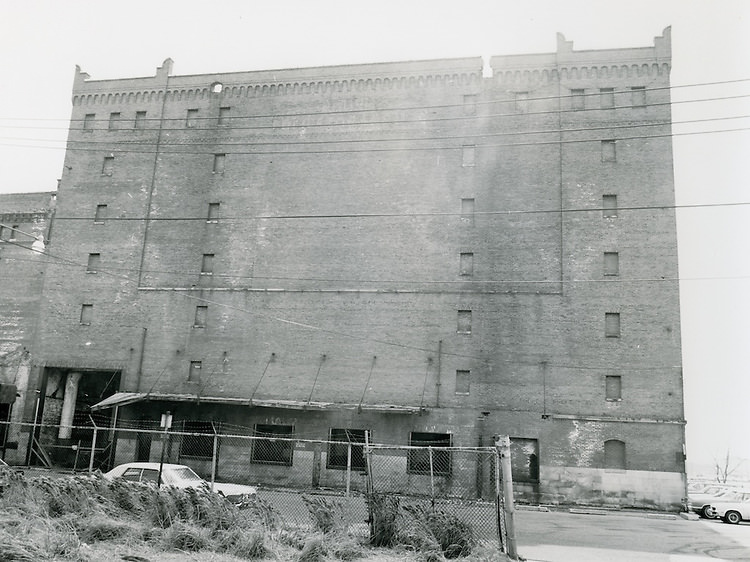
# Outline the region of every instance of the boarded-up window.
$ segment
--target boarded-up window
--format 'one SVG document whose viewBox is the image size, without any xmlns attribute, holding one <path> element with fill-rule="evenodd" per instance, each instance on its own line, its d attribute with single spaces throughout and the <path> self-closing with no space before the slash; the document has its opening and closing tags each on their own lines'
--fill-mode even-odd
<svg viewBox="0 0 750 562">
<path fill-rule="evenodd" d="M 208 213 L 207 222 L 215 223 L 218 222 L 220 206 L 220 203 L 209 203 L 208 208 Z"/>
<path fill-rule="evenodd" d="M 463 106 L 465 115 L 474 115 L 476 112 L 476 105 L 478 96 L 475 94 L 468 94 L 463 96 Z"/>
<path fill-rule="evenodd" d="M 585 110 L 585 89 L 571 89 L 571 109 L 576 110 Z"/>
<path fill-rule="evenodd" d="M 474 198 L 461 198 L 461 217 L 462 221 L 469 223 L 472 225 L 474 224 L 475 202 Z"/>
<path fill-rule="evenodd" d="M 213 171 L 215 173 L 224 173 L 226 156 L 225 154 L 214 154 Z"/>
<path fill-rule="evenodd" d="M 620 313 L 605 313 L 605 336 L 609 338 L 620 338 Z"/>
<path fill-rule="evenodd" d="M 467 145 L 462 147 L 462 167 L 473 167 L 475 164 L 475 145 Z"/>
<path fill-rule="evenodd" d="M 472 310 L 459 310 L 457 314 L 457 333 L 471 333 L 472 329 Z"/>
<path fill-rule="evenodd" d="M 95 121 L 95 113 L 85 114 L 83 124 L 83 128 L 85 131 L 89 131 L 93 130 Z"/>
<path fill-rule="evenodd" d="M 605 469 L 626 470 L 626 448 L 625 443 L 619 440 L 609 440 L 604 443 L 605 463 Z"/>
<path fill-rule="evenodd" d="M 473 274 L 474 254 L 470 252 L 460 252 L 459 267 L 459 275 L 464 276 L 472 276 Z"/>
<path fill-rule="evenodd" d="M 102 172 L 103 175 L 110 176 L 113 174 L 115 157 L 113 156 L 105 156 L 103 161 Z"/>
<path fill-rule="evenodd" d="M 604 276 L 615 276 L 619 275 L 619 252 L 604 252 Z"/>
<path fill-rule="evenodd" d="M 107 204 L 99 204 L 96 208 L 94 220 L 95 223 L 103 223 L 106 217 L 107 213 Z"/>
<path fill-rule="evenodd" d="M 622 396 L 621 376 L 617 375 L 606 375 L 605 378 L 605 392 L 606 400 L 615 401 L 621 400 Z"/>
<path fill-rule="evenodd" d="M 116 130 L 120 128 L 121 113 L 117 112 L 110 113 L 109 122 L 108 126 L 109 130 Z"/>
<path fill-rule="evenodd" d="M 642 86 L 641 86 L 631 88 L 632 104 L 633 107 L 642 107 L 646 106 L 646 88 Z"/>
<path fill-rule="evenodd" d="M 604 162 L 612 162 L 616 161 L 616 140 L 601 140 L 601 160 Z"/>
<path fill-rule="evenodd" d="M 618 217 L 618 208 L 617 195 L 610 194 L 608 195 L 603 195 L 602 200 L 602 211 L 603 217 Z"/>
<path fill-rule="evenodd" d="M 99 270 L 101 258 L 101 254 L 97 253 L 90 253 L 88 257 L 87 268 L 87 273 L 95 273 Z"/>
<path fill-rule="evenodd" d="M 357 470 L 365 470 L 365 461 L 362 444 L 365 442 L 365 432 L 368 430 L 360 429 L 344 429 L 332 428 L 330 431 L 330 442 L 328 446 L 327 468 L 340 469 L 346 469 L 351 458 L 351 468 Z"/>
<path fill-rule="evenodd" d="M 147 112 L 145 111 L 137 111 L 135 115 L 134 128 L 140 130 L 145 129 Z"/>
<path fill-rule="evenodd" d="M 518 482 L 539 482 L 539 452 L 538 439 L 518 438 L 512 437 L 510 441 L 511 465 L 511 473 L 513 481 Z"/>
<path fill-rule="evenodd" d="M 189 128 L 193 128 L 197 126 L 198 122 L 198 118 L 199 110 L 197 109 L 188 109 L 187 112 L 185 126 Z"/>
<path fill-rule="evenodd" d="M 293 441 L 284 439 L 290 439 L 293 435 L 295 428 L 291 425 L 256 424 L 254 434 L 258 437 L 263 437 L 263 439 L 257 439 L 253 441 L 251 461 L 255 463 L 272 464 L 277 464 L 291 466 L 293 461 L 293 449 L 294 445 Z"/>
<path fill-rule="evenodd" d="M 214 254 L 203 254 L 202 258 L 201 273 L 203 275 L 209 275 L 213 273 L 214 261 Z"/>
<path fill-rule="evenodd" d="M 80 321 L 81 325 L 90 325 L 92 321 L 93 317 L 93 304 L 83 304 L 81 308 Z"/>
<path fill-rule="evenodd" d="M 190 363 L 188 377 L 188 381 L 193 382 L 200 382 L 201 378 L 202 362 L 200 361 L 191 361 Z"/>
<path fill-rule="evenodd" d="M 524 113 L 528 111 L 528 107 L 529 93 L 527 90 L 522 92 L 517 92 L 514 94 L 515 102 L 514 107 L 515 111 L 520 113 Z"/>
<path fill-rule="evenodd" d="M 614 88 L 600 88 L 600 107 L 603 109 L 615 108 Z"/>
<path fill-rule="evenodd" d="M 208 307 L 205 305 L 197 305 L 195 313 L 194 327 L 205 327 L 207 318 L 207 311 Z"/>
<path fill-rule="evenodd" d="M 455 394 L 461 394 L 468 395 L 470 391 L 471 374 L 470 370 L 456 370 L 456 379 Z"/>
<path fill-rule="evenodd" d="M 409 445 L 421 449 L 409 449 L 408 454 L 407 470 L 411 473 L 416 473 L 440 475 L 449 475 L 451 471 L 451 452 L 439 449 L 451 447 L 451 434 L 443 433 L 411 432 Z"/>
<path fill-rule="evenodd" d="M 229 117 L 231 109 L 230 107 L 220 107 L 219 109 L 218 126 L 225 126 L 229 124 Z"/>
</svg>

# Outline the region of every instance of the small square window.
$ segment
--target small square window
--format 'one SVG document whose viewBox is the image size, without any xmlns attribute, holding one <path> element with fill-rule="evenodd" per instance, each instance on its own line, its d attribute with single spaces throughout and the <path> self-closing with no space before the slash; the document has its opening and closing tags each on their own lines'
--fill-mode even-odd
<svg viewBox="0 0 750 562">
<path fill-rule="evenodd" d="M 585 110 L 585 89 L 571 89 L 571 108 L 574 110 Z"/>
<path fill-rule="evenodd" d="M 522 92 L 516 92 L 514 95 L 514 108 L 516 112 L 522 113 L 526 113 L 528 110 L 529 91 L 524 91 Z"/>
<path fill-rule="evenodd" d="M 616 140 L 601 140 L 601 162 L 616 162 Z"/>
<path fill-rule="evenodd" d="M 646 107 L 646 88 L 643 86 L 639 86 L 631 88 L 632 105 L 634 107 Z"/>
<path fill-rule="evenodd" d="M 99 204 L 96 208 L 94 220 L 95 223 L 103 224 L 107 214 L 107 204 Z"/>
<path fill-rule="evenodd" d="M 201 273 L 203 275 L 210 275 L 213 273 L 214 261 L 214 254 L 203 254 L 202 258 Z"/>
<path fill-rule="evenodd" d="M 197 109 L 189 109 L 187 110 L 185 126 L 188 128 L 193 128 L 197 126 L 198 122 L 198 118 L 199 110 Z"/>
<path fill-rule="evenodd" d="M 81 308 L 80 319 L 80 324 L 85 325 L 90 325 L 92 321 L 93 317 L 93 304 L 83 304 Z"/>
<path fill-rule="evenodd" d="M 220 203 L 209 203 L 208 207 L 208 211 L 207 222 L 212 223 L 217 223 L 219 218 Z"/>
<path fill-rule="evenodd" d="M 102 175 L 108 176 L 112 176 L 114 168 L 115 157 L 111 155 L 109 156 L 105 156 L 103 162 L 102 171 Z"/>
<path fill-rule="evenodd" d="M 147 111 L 137 111 L 135 115 L 135 119 L 134 126 L 135 129 L 141 130 L 145 129 L 146 123 Z"/>
<path fill-rule="evenodd" d="M 411 473 L 443 475 L 451 475 L 451 452 L 439 449 L 451 447 L 451 434 L 443 433 L 411 432 L 410 436 L 409 445 L 413 447 L 419 447 L 419 449 L 409 449 L 407 457 L 407 471 Z"/>
<path fill-rule="evenodd" d="M 251 457 L 251 462 L 256 463 L 285 465 L 292 466 L 293 462 L 293 455 L 294 443 L 291 439 L 294 433 L 294 426 L 287 425 L 256 424 L 254 432 L 256 437 L 262 437 L 262 439 L 255 439 L 253 443 Z"/>
<path fill-rule="evenodd" d="M 468 395 L 470 392 L 470 383 L 471 379 L 469 370 L 456 370 L 456 380 L 455 393 L 458 394 Z"/>
<path fill-rule="evenodd" d="M 218 126 L 225 126 L 229 124 L 229 117 L 231 109 L 230 107 L 219 107 Z"/>
<path fill-rule="evenodd" d="M 86 273 L 95 273 L 99 270 L 101 258 L 101 253 L 91 253 L 88 255 L 88 259 Z"/>
<path fill-rule="evenodd" d="M 197 305 L 195 313 L 194 327 L 198 328 L 202 328 L 206 326 L 207 314 L 208 307 L 205 305 Z"/>
<path fill-rule="evenodd" d="M 200 382 L 201 378 L 202 362 L 200 361 L 191 361 L 190 364 L 188 376 L 188 382 Z"/>
<path fill-rule="evenodd" d="M 459 276 L 473 276 L 474 254 L 470 252 L 460 252 L 459 267 Z"/>
<path fill-rule="evenodd" d="M 472 330 L 472 310 L 458 310 L 457 319 L 457 333 L 470 334 Z"/>
<path fill-rule="evenodd" d="M 605 394 L 606 400 L 611 401 L 618 401 L 622 399 L 622 389 L 621 376 L 617 375 L 605 376 Z"/>
<path fill-rule="evenodd" d="M 604 252 L 604 276 L 619 276 L 619 252 Z"/>
<path fill-rule="evenodd" d="M 621 324 L 620 313 L 605 313 L 605 336 L 608 338 L 619 338 L 621 334 Z"/>
<path fill-rule="evenodd" d="M 609 109 L 615 107 L 614 88 L 600 88 L 600 107 L 603 109 Z"/>
<path fill-rule="evenodd" d="M 84 131 L 92 131 L 94 128 L 95 118 L 95 114 L 93 113 L 89 113 L 91 114 L 87 114 L 84 116 L 83 127 Z"/>
<path fill-rule="evenodd" d="M 226 154 L 214 154 L 213 169 L 213 173 L 224 173 L 225 168 L 225 164 Z"/>
<path fill-rule="evenodd" d="M 110 113 L 109 122 L 108 126 L 109 130 L 116 130 L 120 128 L 121 113 L 117 112 Z"/>
<path fill-rule="evenodd" d="M 472 145 L 462 146 L 462 167 L 471 167 L 475 166 L 475 146 Z"/>
<path fill-rule="evenodd" d="M 602 196 L 602 209 L 603 217 L 608 217 L 610 218 L 618 216 L 618 208 L 617 195 L 609 194 Z"/>
</svg>

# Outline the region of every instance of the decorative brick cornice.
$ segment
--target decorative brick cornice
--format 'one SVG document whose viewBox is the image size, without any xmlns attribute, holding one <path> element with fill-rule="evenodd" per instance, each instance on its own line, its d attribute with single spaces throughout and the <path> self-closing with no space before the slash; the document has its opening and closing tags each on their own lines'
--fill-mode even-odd
<svg viewBox="0 0 750 562">
<path fill-rule="evenodd" d="M 77 68 L 73 99 L 73 105 L 104 105 L 130 103 L 146 103 L 162 101 L 167 95 L 167 101 L 202 100 L 211 98 L 254 97 L 293 95 L 315 95 L 354 92 L 403 90 L 427 88 L 464 87 L 480 84 L 482 77 L 482 60 L 478 58 L 409 63 L 389 63 L 343 67 L 323 67 L 319 69 L 308 69 L 235 73 L 216 75 L 211 74 L 173 77 L 166 83 L 162 81 L 159 87 L 153 87 L 160 77 L 105 81 L 88 81 L 88 75 Z M 216 84 L 222 84 L 219 93 L 212 88 Z"/>
</svg>

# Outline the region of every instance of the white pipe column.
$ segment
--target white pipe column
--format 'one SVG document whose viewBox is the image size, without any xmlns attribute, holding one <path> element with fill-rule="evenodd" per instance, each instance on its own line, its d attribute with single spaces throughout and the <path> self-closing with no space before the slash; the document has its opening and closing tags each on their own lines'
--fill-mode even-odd
<svg viewBox="0 0 750 562">
<path fill-rule="evenodd" d="M 78 372 L 72 372 L 67 375 L 65 386 L 62 410 L 58 438 L 63 439 L 70 439 L 72 436 L 72 430 L 79 383 L 82 374 Z"/>
</svg>

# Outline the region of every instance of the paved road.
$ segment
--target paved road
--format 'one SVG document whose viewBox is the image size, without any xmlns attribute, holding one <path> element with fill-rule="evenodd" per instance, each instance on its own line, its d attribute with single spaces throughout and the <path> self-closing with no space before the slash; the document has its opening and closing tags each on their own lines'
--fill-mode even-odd
<svg viewBox="0 0 750 562">
<path fill-rule="evenodd" d="M 636 514 L 619 514 L 593 515 L 558 512 L 544 513 L 517 511 L 516 518 L 518 553 L 530 561 L 549 562 L 681 562 L 750 560 L 750 525 L 730 526 L 719 521 L 687 520 L 677 517 Z"/>
</svg>

